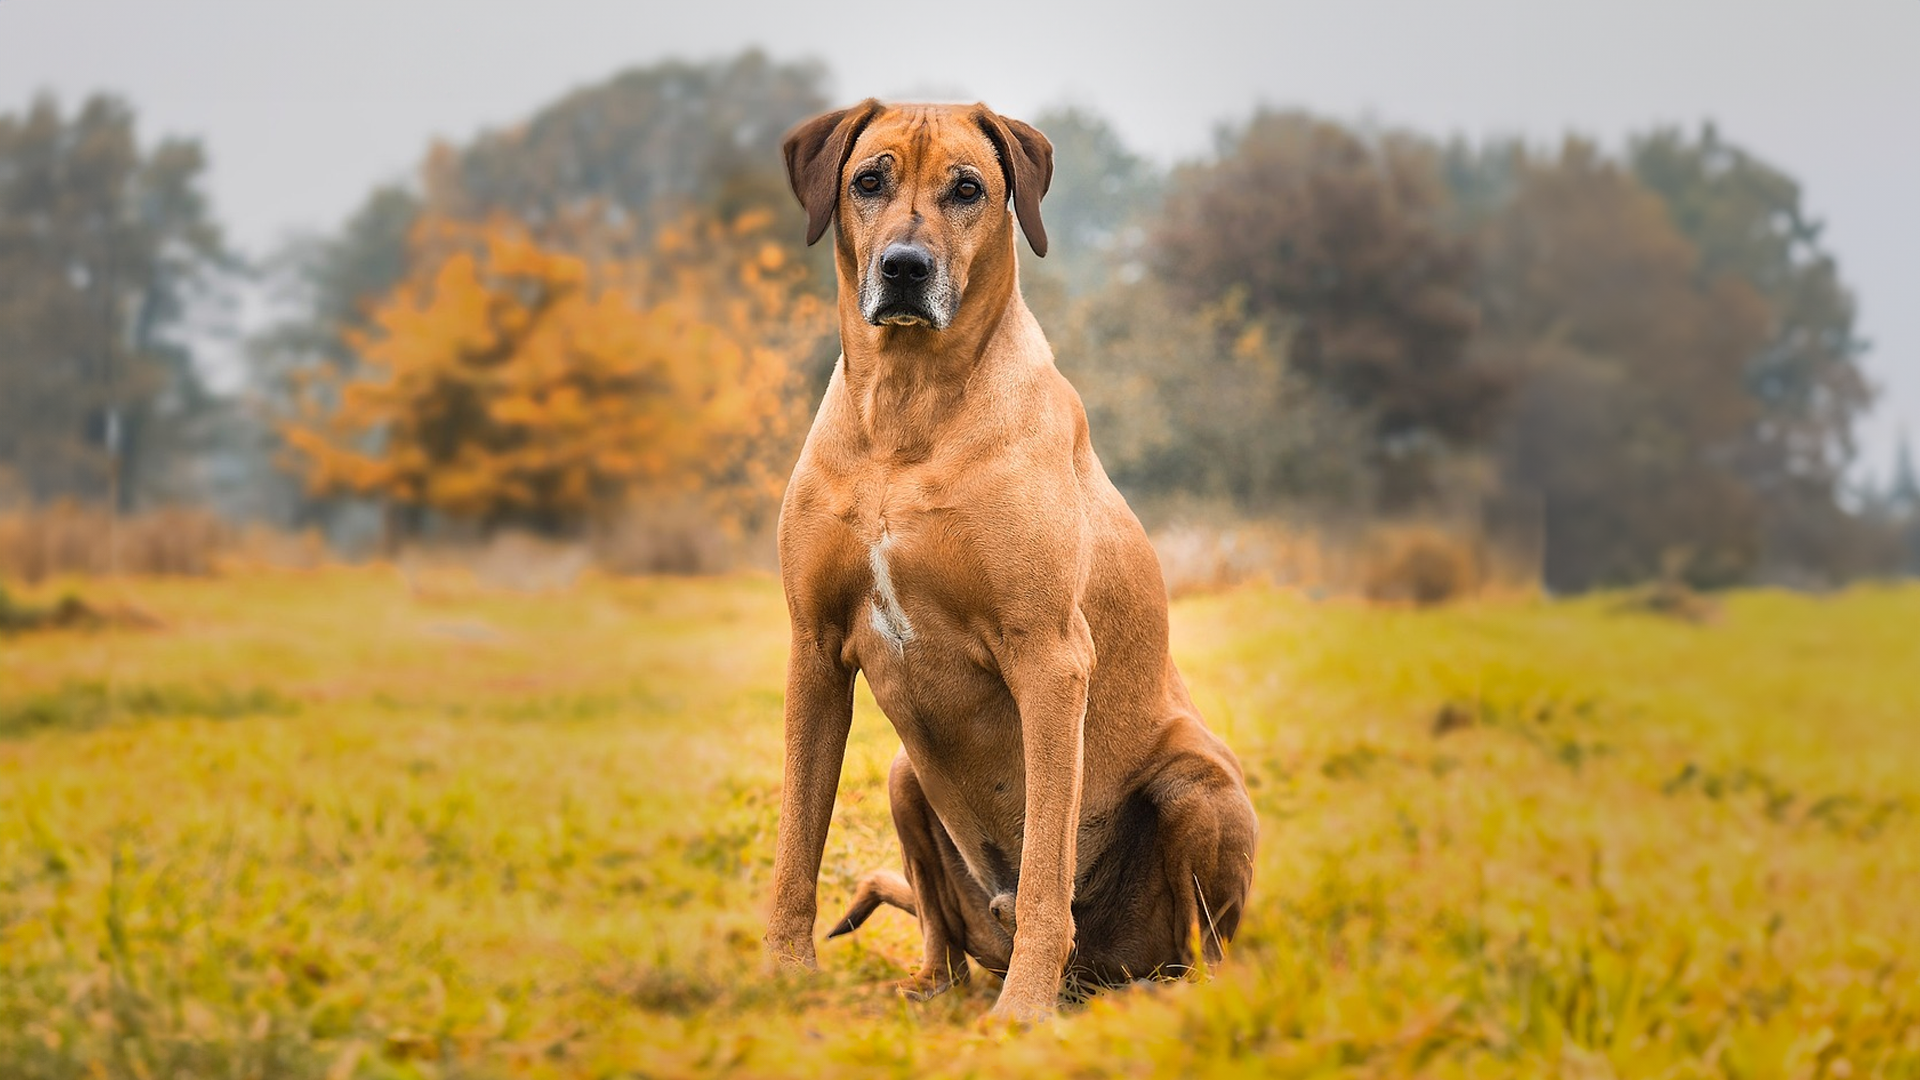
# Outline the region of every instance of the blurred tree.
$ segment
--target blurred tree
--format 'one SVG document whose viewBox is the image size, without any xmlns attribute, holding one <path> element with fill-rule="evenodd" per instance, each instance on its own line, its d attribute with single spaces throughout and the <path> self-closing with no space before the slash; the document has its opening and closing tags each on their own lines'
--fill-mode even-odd
<svg viewBox="0 0 1920 1080">
<path fill-rule="evenodd" d="M 799 255 L 802 231 L 777 152 L 778 139 L 790 125 L 824 108 L 824 71 L 813 64 L 779 64 L 754 51 L 708 64 L 671 61 L 632 70 L 570 94 L 515 126 L 483 134 L 464 147 L 441 144 L 429 149 L 416 186 L 390 185 L 375 190 L 334 237 L 300 239 L 279 254 L 269 269 L 288 315 L 251 342 L 251 385 L 268 413 L 285 415 L 296 392 L 310 401 L 359 361 L 349 340 L 372 329 L 371 314 L 417 260 L 408 240 L 423 218 L 478 221 L 500 213 L 519 222 L 538 241 L 598 262 L 634 259 L 650 249 L 656 230 L 698 217 L 755 222 L 772 213 L 784 223 L 767 237 L 819 272 L 801 276 L 802 286 L 824 295 L 833 287 L 824 252 Z M 303 523 L 331 519 L 342 506 L 294 491 L 278 491 L 266 497 L 283 518 Z M 836 351 L 829 341 L 816 341 L 801 367 L 810 386 L 823 385 Z M 303 380 L 316 368 L 331 372 L 331 379 Z"/>
<path fill-rule="evenodd" d="M 806 273 L 771 236 L 771 218 L 762 215 L 666 230 L 657 263 L 595 263 L 535 241 L 527 229 L 501 217 L 484 227 L 432 219 L 415 227 L 420 269 L 377 306 L 371 331 L 349 333 L 358 364 L 308 381 L 304 415 L 284 430 L 297 465 L 317 493 L 348 492 L 386 500 L 399 524 L 429 511 L 489 526 L 515 524 L 554 534 L 576 531 L 638 492 L 701 492 L 743 525 L 772 512 L 804 415 L 795 413 L 794 357 L 828 326 L 826 306 L 797 288 Z M 710 256 L 719 250 L 737 255 L 722 276 Z"/>
<path fill-rule="evenodd" d="M 1871 403 L 1873 393 L 1858 363 L 1867 347 L 1854 331 L 1855 305 L 1832 257 L 1821 247 L 1821 227 L 1802 210 L 1800 186 L 1786 175 L 1723 141 L 1710 124 L 1692 138 L 1670 128 L 1633 140 L 1627 154 L 1637 177 L 1663 199 L 1676 225 L 1700 250 L 1697 273 L 1703 281 L 1725 276 L 1745 281 L 1765 298 L 1770 309 L 1766 337 L 1748 359 L 1744 388 L 1758 406 L 1739 464 L 1763 507 L 1767 559 L 1785 569 L 1843 575 L 1849 520 L 1838 499 L 1854 451 L 1853 425 Z"/>
<path fill-rule="evenodd" d="M 1471 234 L 1501 212 L 1514 196 L 1528 159 L 1524 144 L 1510 139 L 1497 139 L 1477 144 L 1456 136 L 1439 152 L 1438 167 L 1447 192 L 1447 213 L 1452 231 Z"/>
<path fill-rule="evenodd" d="M 656 230 L 696 217 L 726 222 L 745 216 L 773 215 L 778 224 L 771 237 L 815 270 L 803 283 L 823 297 L 834 291 L 830 244 L 808 249 L 804 244 L 804 216 L 790 192 L 778 146 L 787 129 L 827 108 L 825 68 L 814 62 L 778 63 L 756 49 L 709 63 L 671 60 L 626 71 L 596 86 L 572 92 L 518 125 L 481 135 L 465 147 L 436 146 L 423 167 L 426 208 L 437 215 L 472 220 L 503 212 L 531 227 L 542 241 L 573 249 L 622 237 L 625 250 L 582 252 L 596 258 L 644 255 Z M 802 363 L 807 392 L 817 397 L 829 378 L 838 349 L 829 341 Z"/>
<path fill-rule="evenodd" d="M 334 235 L 301 235 L 286 242 L 258 269 L 266 300 L 277 316 L 245 343 L 248 407 L 228 430 L 228 451 L 243 474 L 225 500 L 231 513 L 298 527 L 322 527 L 348 547 L 354 546 L 353 517 L 336 501 L 314 499 L 297 480 L 272 465 L 281 442 L 277 422 L 292 412 L 300 395 L 316 390 L 306 379 L 321 368 L 336 372 L 350 370 L 357 359 L 349 337 L 370 330 L 376 302 L 406 277 L 409 265 L 408 235 L 421 213 L 420 198 L 401 184 L 376 187 Z M 363 536 L 375 524 L 367 519 L 359 531 Z"/>
<path fill-rule="evenodd" d="M 104 499 L 117 465 L 120 504 L 126 507 L 162 494 L 172 480 L 190 420 L 206 400 L 188 350 L 175 336 L 195 291 L 227 257 L 199 184 L 206 160 L 196 142 L 168 139 L 142 152 L 131 108 L 111 97 L 95 95 L 67 116 L 52 98 L 39 98 L 25 113 L 0 115 L 0 465 L 31 498 Z"/>
<path fill-rule="evenodd" d="M 1895 466 L 1888 499 L 1889 514 L 1904 539 L 1903 549 L 1900 553 L 1901 569 L 1910 576 L 1920 576 L 1920 471 L 1916 468 L 1907 434 L 1903 429 L 1899 440 Z"/>
<path fill-rule="evenodd" d="M 426 172 L 426 202 L 436 214 L 472 220 L 503 211 L 539 230 L 586 203 L 640 223 L 639 237 L 695 208 L 724 221 L 750 211 L 774 211 L 789 220 L 799 220 L 776 147 L 789 127 L 825 109 L 825 69 L 814 63 L 780 64 L 754 50 L 733 58 L 704 64 L 673 60 L 625 72 L 601 84 L 573 92 L 518 125 L 481 135 L 465 148 L 442 147 L 430 156 Z"/>
<path fill-rule="evenodd" d="M 1697 584 L 1723 584 L 1742 579 L 1757 561 L 1755 500 L 1740 471 L 1741 449 L 1759 409 L 1745 388 L 1749 360 L 1767 338 L 1769 309 L 1763 297 L 1742 278 L 1701 275 L 1699 251 L 1675 227 L 1659 197 L 1584 141 L 1571 140 L 1556 159 L 1526 164 L 1513 198 L 1482 238 L 1480 259 L 1484 335 L 1477 349 L 1490 363 L 1525 375 L 1503 445 L 1507 483 L 1544 496 L 1548 583 L 1556 589 L 1580 589 L 1678 571 Z"/>
<path fill-rule="evenodd" d="M 751 212 L 796 217 L 776 149 L 780 137 L 790 125 L 824 108 L 822 69 L 810 64 L 781 65 L 751 51 L 734 59 L 705 64 L 671 61 L 626 72 L 600 85 L 573 92 L 517 126 L 481 135 L 465 148 L 442 144 L 431 148 L 422 166 L 421 192 L 397 184 L 376 188 L 333 238 L 300 238 L 272 265 L 283 297 L 296 313 L 259 340 L 260 363 L 270 376 L 321 360 L 337 364 L 351 359 L 342 335 L 365 327 L 373 304 L 402 278 L 409 261 L 409 236 L 422 216 L 475 221 L 503 213 L 530 228 L 543 243 L 604 245 L 621 237 L 627 253 L 644 249 L 654 229 L 700 211 L 724 221 Z"/>
<path fill-rule="evenodd" d="M 1371 480 L 1366 468 L 1367 424 L 1291 369 L 1286 344 L 1267 323 L 1247 320 L 1230 300 L 1195 308 L 1174 300 L 1155 279 L 1114 285 L 1075 304 L 1050 329 L 1060 366 L 1083 395 L 1098 453 L 1116 483 L 1151 516 L 1162 504 L 1174 509 L 1187 500 L 1224 504 L 1249 515 L 1285 510 L 1348 511 L 1364 508 Z"/>
<path fill-rule="evenodd" d="M 1435 461 L 1454 449 L 1475 446 L 1491 433 L 1506 391 L 1497 371 L 1474 362 L 1466 347 L 1475 326 L 1470 248 L 1445 228 L 1446 194 L 1433 150 L 1398 135 L 1365 139 L 1336 125 L 1298 114 L 1261 112 L 1246 127 L 1226 137 L 1217 161 L 1179 169 L 1170 183 L 1164 216 L 1157 231 L 1157 275 L 1175 295 L 1199 304 L 1237 296 L 1250 317 L 1266 321 L 1288 342 L 1294 370 L 1373 422 L 1373 461 L 1387 508 L 1407 507 L 1430 497 Z"/>
<path fill-rule="evenodd" d="M 288 314 L 248 342 L 253 387 L 272 411 L 286 408 L 302 376 L 318 366 L 351 367 L 357 357 L 351 338 L 372 328 L 377 301 L 408 276 L 410 262 L 409 237 L 422 213 L 419 199 L 401 186 L 389 185 L 374 190 L 334 237 L 303 236 L 286 243 L 265 268 L 273 303 Z"/>
<path fill-rule="evenodd" d="M 276 299 L 298 311 L 301 319 L 276 326 L 262 341 L 268 363 L 294 362 L 314 356 L 337 361 L 351 358 L 345 334 L 369 327 L 375 298 L 387 292 L 407 274 L 409 265 L 408 237 L 423 210 L 420 199 L 401 185 L 382 185 L 368 196 L 334 237 L 298 237 L 279 253 L 271 270 L 281 293 Z"/>
<path fill-rule="evenodd" d="M 1126 284 L 1144 277 L 1147 228 L 1161 198 L 1163 178 L 1157 166 L 1130 150 L 1105 118 L 1084 109 L 1069 107 L 1045 111 L 1032 120 L 1054 146 L 1054 172 L 1045 207 L 1052 251 L 1045 260 L 1035 259 L 1027 248 L 1021 247 L 1023 281 L 1056 275 L 1069 295 L 1083 295 L 1117 281 Z"/>
<path fill-rule="evenodd" d="M 1920 469 L 1916 469 L 1910 443 L 1906 433 L 1903 429 L 1898 440 L 1893 476 L 1890 484 L 1887 501 L 1896 511 L 1904 516 L 1920 518 Z"/>
</svg>

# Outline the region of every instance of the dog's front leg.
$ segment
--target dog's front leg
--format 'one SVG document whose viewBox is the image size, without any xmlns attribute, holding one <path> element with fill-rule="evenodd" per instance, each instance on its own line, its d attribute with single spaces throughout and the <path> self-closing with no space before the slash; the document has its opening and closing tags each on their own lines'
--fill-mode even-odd
<svg viewBox="0 0 1920 1080">
<path fill-rule="evenodd" d="M 1004 987 L 992 1013 L 1024 1022 L 1050 1017 L 1056 1006 L 1064 967 L 1072 948 L 1075 929 L 1071 911 L 1077 863 L 1076 841 L 1079 822 L 1083 769 L 1083 730 L 1094 658 L 1093 636 L 1077 606 L 1060 633 L 1010 635 L 1002 669 L 1019 708 L 1025 772 L 1025 819 L 1015 911 L 1016 937 Z"/>
<path fill-rule="evenodd" d="M 817 908 L 817 879 L 837 789 L 852 715 L 853 673 L 839 662 L 837 643 L 825 636 L 796 628 L 789 660 L 785 709 L 785 760 L 774 869 L 774 893 L 766 942 L 775 967 L 812 969 L 817 965 L 813 931 Z"/>
</svg>

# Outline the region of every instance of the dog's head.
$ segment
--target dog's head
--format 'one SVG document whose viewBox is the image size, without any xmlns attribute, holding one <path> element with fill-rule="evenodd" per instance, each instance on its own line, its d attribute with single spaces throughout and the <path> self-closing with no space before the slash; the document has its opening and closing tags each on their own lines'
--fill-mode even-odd
<svg viewBox="0 0 1920 1080">
<path fill-rule="evenodd" d="M 984 106 L 886 106 L 872 99 L 807 121 L 788 134 L 784 149 L 790 183 L 808 215 L 808 244 L 816 242 L 837 220 L 840 255 L 856 276 L 860 314 L 870 324 L 946 329 L 959 312 L 971 267 L 983 253 L 1011 259 L 1010 205 L 1035 253 L 1044 257 L 1048 243 L 1038 206 L 1052 175 L 1052 144 L 1028 124 L 998 116 Z"/>
</svg>

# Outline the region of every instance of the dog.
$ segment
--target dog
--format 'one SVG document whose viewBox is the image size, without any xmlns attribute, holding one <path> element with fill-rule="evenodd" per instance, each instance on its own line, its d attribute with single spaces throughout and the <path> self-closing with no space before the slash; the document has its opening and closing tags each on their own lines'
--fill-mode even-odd
<svg viewBox="0 0 1920 1080">
<path fill-rule="evenodd" d="M 992 1014 L 1024 1023 L 1052 1016 L 1064 989 L 1184 973 L 1200 953 L 1217 962 L 1244 912 L 1258 827 L 1237 757 L 1205 727 L 1169 654 L 1167 600 L 1159 564 L 1145 532 L 1093 453 L 1085 412 L 1018 288 L 1015 221 L 1038 257 L 1049 247 L 1039 206 L 1052 178 L 1052 146 L 1037 129 L 979 106 L 885 105 L 873 99 L 799 124 L 783 143 L 788 174 L 814 244 L 833 226 L 842 352 L 783 498 L 777 545 L 792 634 L 785 703 L 785 757 L 767 945 L 776 967 L 816 967 L 817 879 L 851 720 L 855 673 L 862 673 L 902 742 L 887 784 L 906 874 L 869 874 L 831 936 L 852 931 L 883 902 L 917 915 L 925 959 L 899 992 L 923 1000 L 966 980 L 970 960 L 1005 978 Z"/>
</svg>

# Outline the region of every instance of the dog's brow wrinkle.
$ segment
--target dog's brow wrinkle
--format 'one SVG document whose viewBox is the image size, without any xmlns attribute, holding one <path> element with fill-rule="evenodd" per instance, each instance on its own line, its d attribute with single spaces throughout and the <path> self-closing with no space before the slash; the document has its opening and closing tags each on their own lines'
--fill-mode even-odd
<svg viewBox="0 0 1920 1080">
<path fill-rule="evenodd" d="M 924 160 L 929 153 L 932 143 L 932 126 L 930 113 L 922 112 L 915 117 L 909 129 L 911 144 L 916 159 Z"/>
</svg>

